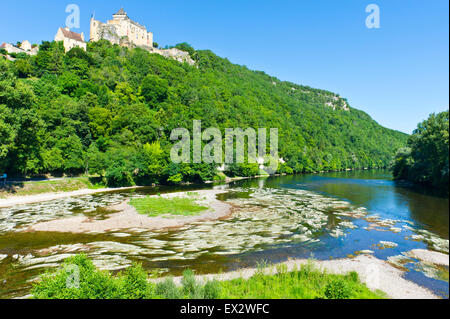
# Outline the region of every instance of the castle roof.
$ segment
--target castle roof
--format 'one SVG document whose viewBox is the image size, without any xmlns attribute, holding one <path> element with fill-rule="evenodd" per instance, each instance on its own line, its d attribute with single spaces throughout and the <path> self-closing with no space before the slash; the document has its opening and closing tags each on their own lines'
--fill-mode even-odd
<svg viewBox="0 0 450 319">
<path fill-rule="evenodd" d="M 80 42 L 84 42 L 83 38 L 82 38 L 81 34 L 76 33 L 71 31 L 64 28 L 60 28 L 64 36 L 64 37 L 72 39 Z"/>
<path fill-rule="evenodd" d="M 122 7 L 116 14 L 113 15 L 127 15 L 127 14 Z"/>
</svg>

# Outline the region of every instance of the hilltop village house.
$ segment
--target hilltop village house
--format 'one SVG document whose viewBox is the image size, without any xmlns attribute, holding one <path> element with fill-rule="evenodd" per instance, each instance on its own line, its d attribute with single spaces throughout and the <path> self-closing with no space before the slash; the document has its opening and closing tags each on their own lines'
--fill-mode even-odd
<svg viewBox="0 0 450 319">
<path fill-rule="evenodd" d="M 80 34 L 70 31 L 70 29 L 66 27 L 67 28 L 59 28 L 58 31 L 55 36 L 54 40 L 58 42 L 62 41 L 66 52 L 70 50 L 75 47 L 77 47 L 81 48 L 86 51 L 86 43 L 84 40 L 84 34 L 82 33 Z"/>
<path fill-rule="evenodd" d="M 31 44 L 28 40 L 24 40 L 19 46 L 15 46 L 12 44 L 8 43 L 4 43 L 0 45 L 0 49 L 4 49 L 7 53 L 16 53 L 14 54 L 24 53 L 28 55 L 36 55 L 39 49 L 38 45 L 32 46 Z"/>
<path fill-rule="evenodd" d="M 122 42 L 127 41 L 135 46 L 153 48 L 153 33 L 147 31 L 146 27 L 130 19 L 127 14 L 122 8 L 117 13 L 113 15 L 113 20 L 110 20 L 105 23 L 95 20 L 93 16 L 90 23 L 90 41 L 98 41 L 101 39 L 105 39 L 114 44 L 125 44 Z"/>
</svg>

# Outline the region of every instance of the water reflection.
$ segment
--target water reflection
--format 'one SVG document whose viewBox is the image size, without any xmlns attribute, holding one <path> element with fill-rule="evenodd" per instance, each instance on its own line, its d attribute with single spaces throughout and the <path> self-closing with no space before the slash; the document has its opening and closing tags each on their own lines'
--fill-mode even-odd
<svg viewBox="0 0 450 319">
<path fill-rule="evenodd" d="M 433 196 L 411 191 L 410 189 L 401 187 L 396 187 L 392 190 L 399 196 L 399 206 L 409 213 L 409 218 L 417 223 L 424 228 L 446 239 L 449 239 L 449 199 Z"/>
</svg>

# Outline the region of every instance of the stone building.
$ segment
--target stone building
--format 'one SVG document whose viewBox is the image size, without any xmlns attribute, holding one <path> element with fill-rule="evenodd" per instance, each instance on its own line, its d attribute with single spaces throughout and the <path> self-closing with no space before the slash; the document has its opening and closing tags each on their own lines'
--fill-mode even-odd
<svg viewBox="0 0 450 319">
<path fill-rule="evenodd" d="M 24 53 L 24 51 L 22 49 L 15 46 L 9 43 L 3 43 L 0 47 L 0 49 L 4 49 L 7 53 L 16 53 L 14 54 Z"/>
<path fill-rule="evenodd" d="M 70 29 L 66 27 L 67 28 L 59 28 L 57 33 L 55 36 L 54 40 L 58 42 L 62 41 L 66 52 L 70 50 L 75 47 L 77 47 L 81 48 L 86 51 L 86 43 L 84 40 L 84 34 L 82 33 L 80 34 L 70 31 Z"/>
<path fill-rule="evenodd" d="M 32 46 L 30 42 L 27 40 L 25 40 L 21 43 L 20 48 L 25 51 L 30 51 L 32 50 Z"/>
<path fill-rule="evenodd" d="M 12 44 L 8 43 L 4 43 L 0 45 L 0 49 L 4 49 L 7 53 L 13 53 L 17 54 L 24 53 L 28 55 L 35 55 L 39 52 L 39 47 L 37 45 L 33 47 L 29 41 L 25 40 L 19 45 L 21 46 L 16 46 Z"/>
<path fill-rule="evenodd" d="M 122 45 L 131 44 L 136 46 L 152 48 L 153 46 L 153 33 L 147 31 L 146 27 L 130 19 L 122 8 L 117 13 L 113 15 L 113 20 L 110 20 L 105 23 L 100 22 L 93 17 L 90 22 L 90 41 L 98 41 L 102 39 L 108 40 L 112 43 Z"/>
<path fill-rule="evenodd" d="M 90 41 L 95 42 L 103 39 L 109 41 L 113 44 L 116 44 L 130 48 L 140 47 L 152 53 L 159 54 L 168 58 L 174 59 L 182 63 L 187 63 L 191 65 L 195 65 L 195 61 L 190 57 L 189 53 L 175 48 L 168 49 L 164 50 L 153 47 L 153 34 L 142 25 L 130 19 L 122 8 L 117 13 L 113 15 L 113 20 L 110 20 L 105 23 L 100 22 L 93 17 L 91 18 L 90 27 Z"/>
</svg>

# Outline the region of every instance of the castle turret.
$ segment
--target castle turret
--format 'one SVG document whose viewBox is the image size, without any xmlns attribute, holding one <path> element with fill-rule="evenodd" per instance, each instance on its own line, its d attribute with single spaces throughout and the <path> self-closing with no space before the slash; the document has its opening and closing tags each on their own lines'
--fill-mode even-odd
<svg viewBox="0 0 450 319">
<path fill-rule="evenodd" d="M 95 16 L 93 14 L 90 21 L 90 41 L 92 42 L 99 41 L 100 39 L 98 32 L 99 27 L 101 23 L 100 21 L 95 20 Z"/>
<path fill-rule="evenodd" d="M 125 12 L 123 8 L 122 8 L 115 14 L 113 14 L 113 19 L 117 20 L 121 20 L 126 18 L 128 17 L 126 12 Z"/>
</svg>

